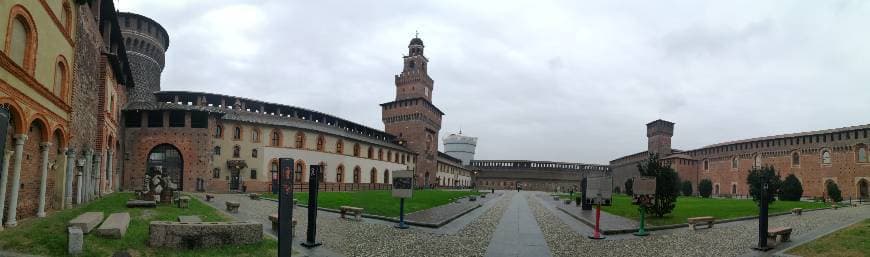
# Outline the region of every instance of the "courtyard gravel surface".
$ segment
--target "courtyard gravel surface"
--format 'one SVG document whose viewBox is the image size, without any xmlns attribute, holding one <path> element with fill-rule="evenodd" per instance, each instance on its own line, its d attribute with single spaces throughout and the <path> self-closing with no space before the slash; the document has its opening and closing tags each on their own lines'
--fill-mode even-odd
<svg viewBox="0 0 870 257">
<path fill-rule="evenodd" d="M 566 225 L 548 209 L 542 206 L 538 197 L 528 197 L 529 204 L 535 214 L 536 219 L 554 256 L 737 256 L 753 252 L 750 248 L 757 243 L 757 221 L 734 222 L 723 226 L 718 225 L 711 229 L 700 229 L 695 231 L 685 228 L 677 229 L 663 233 L 653 233 L 649 236 L 615 240 L 592 240 L 576 232 Z M 824 210 L 805 213 L 801 216 L 785 215 L 770 218 L 770 227 L 788 226 L 793 228 L 792 238 L 807 237 L 818 231 L 840 226 L 866 218 L 870 213 L 870 206 L 854 208 L 842 208 L 838 210 Z"/>
<path fill-rule="evenodd" d="M 454 234 L 443 234 L 431 233 L 415 227 L 405 230 L 393 228 L 394 223 L 377 220 L 365 219 L 361 222 L 348 219 L 341 219 L 338 214 L 320 211 L 318 215 L 317 239 L 329 250 L 345 256 L 484 256 L 486 250 L 493 233 L 509 202 L 511 193 L 507 193 L 505 197 L 501 197 L 488 209 L 476 219 Z M 241 202 L 240 212 L 229 214 L 240 220 L 262 222 L 267 233 L 273 234 L 270 230 L 267 215 L 277 212 L 277 204 L 271 201 L 261 200 L 250 200 L 244 195 L 216 195 L 215 200 L 210 204 L 222 210 L 226 200 Z M 298 221 L 295 240 L 304 239 L 307 222 L 307 212 L 306 208 L 296 207 L 293 215 Z"/>
</svg>

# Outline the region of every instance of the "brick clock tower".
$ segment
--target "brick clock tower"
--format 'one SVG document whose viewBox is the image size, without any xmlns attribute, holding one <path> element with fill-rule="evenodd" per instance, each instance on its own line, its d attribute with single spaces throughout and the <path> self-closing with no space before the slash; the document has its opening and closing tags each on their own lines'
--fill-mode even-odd
<svg viewBox="0 0 870 257">
<path fill-rule="evenodd" d="M 427 73 L 427 66 L 428 60 L 424 55 L 424 45 L 420 38 L 415 37 L 410 41 L 408 55 L 403 57 L 404 63 L 402 72 L 395 76 L 396 94 L 396 100 L 382 104 L 382 119 L 385 125 L 385 131 L 397 137 L 397 139 L 409 149 L 417 154 L 415 173 L 417 187 L 435 185 L 436 163 L 438 140 L 438 135 L 441 125 L 441 119 L 444 113 L 432 104 L 432 94 L 434 82 Z"/>
</svg>

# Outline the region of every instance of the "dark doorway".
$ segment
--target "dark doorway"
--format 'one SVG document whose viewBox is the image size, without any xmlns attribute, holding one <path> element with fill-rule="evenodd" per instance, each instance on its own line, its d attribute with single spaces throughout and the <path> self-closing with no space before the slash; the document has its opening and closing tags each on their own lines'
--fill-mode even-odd
<svg viewBox="0 0 870 257">
<path fill-rule="evenodd" d="M 168 182 L 170 182 L 168 186 L 171 189 L 183 191 L 183 160 L 181 155 L 177 148 L 169 144 L 162 144 L 153 148 L 150 152 L 148 158 L 148 170 L 157 170 L 162 172 L 164 177 L 169 178 Z"/>
<path fill-rule="evenodd" d="M 240 190 L 240 174 L 239 170 L 231 170 L 230 179 L 230 190 L 236 191 Z"/>
<path fill-rule="evenodd" d="M 869 196 L 870 198 L 870 193 L 868 193 L 868 181 L 864 179 L 861 179 L 858 183 L 859 198 L 862 199 L 867 199 Z"/>
</svg>

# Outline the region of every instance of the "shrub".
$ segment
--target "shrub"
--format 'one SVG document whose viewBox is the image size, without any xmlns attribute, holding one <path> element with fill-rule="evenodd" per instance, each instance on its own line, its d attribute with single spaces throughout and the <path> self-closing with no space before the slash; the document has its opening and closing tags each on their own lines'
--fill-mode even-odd
<svg viewBox="0 0 870 257">
<path fill-rule="evenodd" d="M 707 179 L 704 179 L 699 182 L 698 190 L 701 197 L 708 198 L 711 196 L 712 192 L 713 186 L 711 181 Z"/>
<path fill-rule="evenodd" d="M 764 166 L 762 167 L 753 167 L 749 172 L 747 179 L 747 183 L 750 188 L 749 192 L 756 204 L 760 205 L 762 197 L 763 187 L 764 183 L 768 185 L 766 196 L 769 205 L 776 201 L 775 197 L 780 188 L 782 182 L 781 181 L 779 175 L 777 175 L 773 166 Z"/>
<path fill-rule="evenodd" d="M 802 186 L 800 182 L 795 175 L 791 174 L 785 178 L 782 184 L 780 195 L 779 199 L 785 201 L 799 201 L 802 196 L 803 192 Z"/>
<path fill-rule="evenodd" d="M 839 202 L 843 200 L 842 195 L 841 197 L 841 192 L 838 187 L 836 183 L 830 182 L 828 182 L 826 186 L 827 193 L 828 197 L 834 201 L 835 202 Z"/>
<path fill-rule="evenodd" d="M 681 188 L 681 189 L 683 196 L 691 196 L 693 192 L 692 185 L 690 181 L 686 180 L 687 181 L 683 181 Z"/>
<path fill-rule="evenodd" d="M 624 183 L 625 189 L 625 193 L 630 196 L 633 195 L 633 179 L 629 178 L 630 179 L 626 180 L 625 185 Z"/>
<path fill-rule="evenodd" d="M 675 207 L 675 204 L 680 191 L 680 186 L 678 174 L 669 166 L 660 162 L 657 154 L 651 154 L 648 160 L 637 165 L 639 172 L 641 176 L 649 176 L 656 177 L 656 190 L 653 204 L 644 207 L 647 212 L 660 217 L 672 212 Z"/>
</svg>

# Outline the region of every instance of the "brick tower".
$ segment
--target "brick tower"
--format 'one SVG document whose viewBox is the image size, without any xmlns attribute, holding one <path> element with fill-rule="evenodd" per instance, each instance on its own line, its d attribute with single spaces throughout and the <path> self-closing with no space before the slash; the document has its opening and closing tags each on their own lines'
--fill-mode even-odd
<svg viewBox="0 0 870 257">
<path fill-rule="evenodd" d="M 427 66 L 428 60 L 424 55 L 424 45 L 420 38 L 415 37 L 410 41 L 408 55 L 403 57 L 404 63 L 402 72 L 395 76 L 396 96 L 395 101 L 381 104 L 382 108 L 382 116 L 386 132 L 395 136 L 408 148 L 417 154 L 415 173 L 417 186 L 429 186 L 435 183 L 437 147 L 438 143 L 438 134 L 440 129 L 443 113 L 432 104 L 432 92 L 434 83 L 427 73 Z"/>
<path fill-rule="evenodd" d="M 673 135 L 674 123 L 659 119 L 647 124 L 648 150 L 649 152 L 658 154 L 661 159 L 671 154 L 672 150 L 671 145 L 671 139 Z"/>
<path fill-rule="evenodd" d="M 135 84 L 134 90 L 128 91 L 128 101 L 133 102 L 141 101 L 150 102 L 156 101 L 153 92 L 160 91 L 160 80 L 162 71 L 164 67 L 165 53 L 169 46 L 169 36 L 165 29 L 157 22 L 147 17 L 138 14 L 126 12 L 119 12 L 118 17 L 122 35 L 125 41 L 125 45 Z"/>
</svg>

